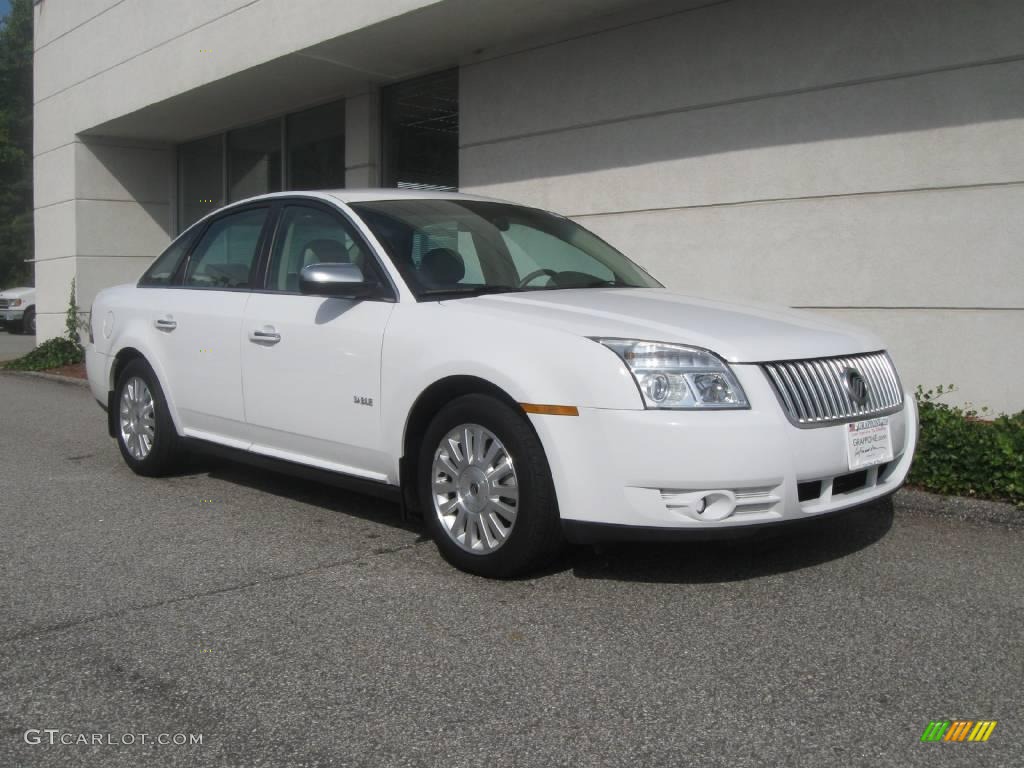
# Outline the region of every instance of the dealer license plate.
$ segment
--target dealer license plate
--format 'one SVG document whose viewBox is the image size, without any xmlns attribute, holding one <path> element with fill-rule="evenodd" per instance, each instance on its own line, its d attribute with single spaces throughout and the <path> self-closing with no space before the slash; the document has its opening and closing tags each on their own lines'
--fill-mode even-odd
<svg viewBox="0 0 1024 768">
<path fill-rule="evenodd" d="M 857 470 L 893 460 L 893 451 L 889 417 L 885 416 L 851 423 L 847 425 L 847 439 L 849 470 Z"/>
</svg>

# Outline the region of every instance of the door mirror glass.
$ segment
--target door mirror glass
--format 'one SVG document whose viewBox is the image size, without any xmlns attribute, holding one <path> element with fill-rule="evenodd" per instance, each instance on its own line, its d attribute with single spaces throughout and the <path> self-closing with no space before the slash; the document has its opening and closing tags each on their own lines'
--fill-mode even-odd
<svg viewBox="0 0 1024 768">
<path fill-rule="evenodd" d="M 367 282 L 360 267 L 351 263 L 315 263 L 303 267 L 299 276 L 299 286 L 301 294 L 331 297 L 348 298 L 364 298 L 372 295 L 374 286 Z"/>
</svg>

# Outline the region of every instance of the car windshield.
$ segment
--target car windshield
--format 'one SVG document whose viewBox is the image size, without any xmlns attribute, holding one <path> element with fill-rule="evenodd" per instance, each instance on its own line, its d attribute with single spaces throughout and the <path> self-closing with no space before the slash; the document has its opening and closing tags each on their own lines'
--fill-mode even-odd
<svg viewBox="0 0 1024 768">
<path fill-rule="evenodd" d="M 600 238 L 568 219 L 538 210 L 509 204 L 451 199 L 410 199 L 354 203 L 350 205 L 376 236 L 417 298 L 444 298 L 508 292 L 562 289 L 662 287 L 651 276 Z"/>
</svg>

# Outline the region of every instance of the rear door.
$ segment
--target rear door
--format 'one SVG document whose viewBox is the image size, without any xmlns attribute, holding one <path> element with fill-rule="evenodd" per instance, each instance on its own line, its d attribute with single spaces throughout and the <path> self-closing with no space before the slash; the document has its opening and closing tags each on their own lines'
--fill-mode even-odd
<svg viewBox="0 0 1024 768">
<path fill-rule="evenodd" d="M 345 215 L 331 206 L 310 201 L 293 201 L 281 205 L 262 287 L 250 296 L 240 334 L 245 410 L 254 452 L 380 481 L 387 481 L 395 462 L 383 451 L 379 402 L 381 350 L 384 331 L 394 306 L 394 291 L 371 249 Z M 359 265 L 366 277 L 380 283 L 383 298 L 356 300 L 300 295 L 298 276 L 304 265 L 346 261 Z"/>
<path fill-rule="evenodd" d="M 266 203 L 228 211 L 211 220 L 199 237 L 175 282 L 175 288 L 158 292 L 151 311 L 157 346 L 166 377 L 185 435 L 246 448 L 239 336 L 246 303 L 250 294 L 270 208 Z"/>
</svg>

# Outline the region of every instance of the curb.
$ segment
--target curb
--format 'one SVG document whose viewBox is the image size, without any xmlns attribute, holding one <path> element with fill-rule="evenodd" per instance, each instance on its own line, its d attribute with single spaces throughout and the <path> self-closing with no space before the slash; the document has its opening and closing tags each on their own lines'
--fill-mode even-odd
<svg viewBox="0 0 1024 768">
<path fill-rule="evenodd" d="M 17 377 L 28 377 L 42 379 L 73 386 L 88 387 L 88 380 L 35 371 L 20 371 L 0 369 L 0 374 Z"/>
<path fill-rule="evenodd" d="M 924 515 L 974 523 L 991 524 L 1024 529 L 1024 511 L 1009 503 L 966 497 L 940 495 L 912 488 L 904 487 L 894 495 L 894 506 L 898 512 Z"/>
</svg>

